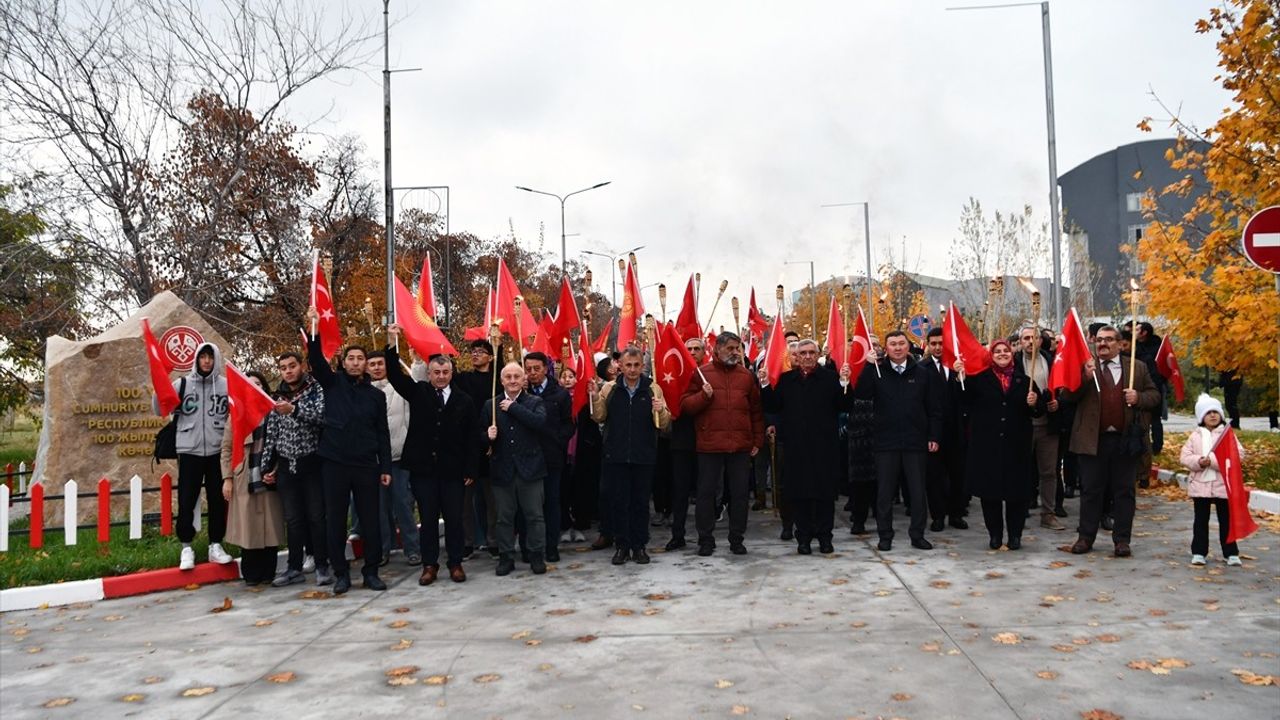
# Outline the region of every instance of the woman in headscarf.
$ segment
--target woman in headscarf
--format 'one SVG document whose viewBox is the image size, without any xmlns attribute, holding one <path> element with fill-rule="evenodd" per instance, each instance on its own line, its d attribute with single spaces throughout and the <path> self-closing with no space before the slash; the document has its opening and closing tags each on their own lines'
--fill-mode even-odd
<svg viewBox="0 0 1280 720">
<path fill-rule="evenodd" d="M 999 339 L 989 345 L 992 365 L 976 375 L 966 378 L 963 361 L 957 361 L 954 368 L 964 388 L 962 395 L 970 429 L 966 468 L 966 481 L 969 492 L 980 499 L 985 523 L 990 536 L 989 547 L 994 550 L 1001 548 L 1007 526 L 1009 550 L 1019 550 L 1029 502 L 1026 483 L 1032 468 L 1032 419 L 1043 413 L 1044 407 L 1040 397 L 1031 390 L 1028 378 L 1015 365 L 1013 348 L 1007 340 Z"/>
</svg>

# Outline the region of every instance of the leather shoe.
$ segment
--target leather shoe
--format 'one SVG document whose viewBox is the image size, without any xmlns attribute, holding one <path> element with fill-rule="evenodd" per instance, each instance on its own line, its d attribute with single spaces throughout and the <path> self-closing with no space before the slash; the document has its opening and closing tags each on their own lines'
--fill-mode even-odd
<svg viewBox="0 0 1280 720">
<path fill-rule="evenodd" d="M 1059 518 L 1064 518 L 1069 516 L 1068 512 L 1060 505 L 1055 507 L 1054 511 L 1054 515 Z"/>
<path fill-rule="evenodd" d="M 1089 553 L 1092 547 L 1092 543 L 1088 542 L 1082 538 L 1080 538 L 1070 547 L 1070 553 L 1080 555 Z"/>
<path fill-rule="evenodd" d="M 687 545 L 686 541 L 682 538 L 671 538 L 666 544 L 664 549 L 668 552 L 685 548 Z"/>
<path fill-rule="evenodd" d="M 365 575 L 363 579 L 363 586 L 367 589 L 378 591 L 383 591 L 387 590 L 387 586 L 375 573 L 370 575 Z"/>
<path fill-rule="evenodd" d="M 960 517 L 952 517 L 949 521 L 950 527 L 961 530 L 965 530 L 969 528 L 967 521 Z"/>
<path fill-rule="evenodd" d="M 560 554 L 556 548 L 548 547 L 545 553 L 545 558 L 547 562 L 556 563 L 561 560 Z"/>
<path fill-rule="evenodd" d="M 514 569 L 515 565 L 514 558 L 509 555 L 503 554 L 499 560 L 494 573 L 498 576 L 505 576 L 510 574 Z"/>
<path fill-rule="evenodd" d="M 812 555 L 812 549 L 810 543 L 806 542 L 802 542 L 798 544 L 797 552 L 801 555 Z"/>
<path fill-rule="evenodd" d="M 877 550 L 884 552 L 890 551 L 892 548 L 892 541 L 888 539 L 881 539 L 877 545 Z"/>
<path fill-rule="evenodd" d="M 784 541 L 789 541 L 794 539 L 793 529 L 789 527 L 784 527 L 781 532 L 780 539 Z"/>
<path fill-rule="evenodd" d="M 634 549 L 631 554 L 631 558 L 634 563 L 643 565 L 650 563 L 650 557 L 648 554 L 646 549 L 642 547 Z"/>
<path fill-rule="evenodd" d="M 852 527 L 850 531 L 852 535 L 863 535 L 867 534 L 865 523 L 861 523 L 850 526 Z"/>
<path fill-rule="evenodd" d="M 924 538 L 916 538 L 911 540 L 911 547 L 922 550 L 930 550 L 934 548 L 931 542 Z"/>
<path fill-rule="evenodd" d="M 590 548 L 593 550 L 601 550 L 612 546 L 613 542 L 611 537 L 601 534 L 591 543 Z"/>
<path fill-rule="evenodd" d="M 1114 552 L 1115 557 L 1122 558 L 1131 557 L 1132 553 L 1129 543 L 1115 543 Z"/>
<path fill-rule="evenodd" d="M 737 555 L 743 555 L 747 554 L 747 550 L 742 543 L 730 543 L 730 549 L 731 553 Z"/>
<path fill-rule="evenodd" d="M 1017 537 L 1010 537 L 1007 545 L 1010 551 L 1014 551 L 1019 550 L 1022 546 L 1021 539 Z"/>
<path fill-rule="evenodd" d="M 700 544 L 697 553 L 700 557 L 707 557 L 712 555 L 715 548 L 715 544 Z"/>
<path fill-rule="evenodd" d="M 449 566 L 449 572 L 450 578 L 453 582 L 458 583 L 465 582 L 467 578 L 465 573 L 461 564 L 456 565 Z"/>
<path fill-rule="evenodd" d="M 943 531 L 946 525 L 944 520 L 940 519 L 936 519 L 931 522 L 930 527 L 930 532 L 939 532 Z"/>
<path fill-rule="evenodd" d="M 834 547 L 831 540 L 819 540 L 819 551 L 824 554 L 829 554 L 834 553 Z"/>
<path fill-rule="evenodd" d="M 611 560 L 612 565 L 622 565 L 626 563 L 630 555 L 629 551 L 625 548 L 618 547 L 616 550 Z"/>
<path fill-rule="evenodd" d="M 336 575 L 333 591 L 335 595 L 343 595 L 351 589 L 351 582 L 349 574 Z"/>
<path fill-rule="evenodd" d="M 989 541 L 989 548 L 992 550 L 999 550 L 1003 543 L 1001 539 L 992 537 Z"/>
<path fill-rule="evenodd" d="M 530 565 L 530 569 L 533 574 L 538 575 L 545 574 L 547 571 L 547 567 L 544 558 L 541 554 L 531 554 Z"/>
<path fill-rule="evenodd" d="M 433 583 L 437 578 L 439 567 L 438 565 L 425 565 L 418 581 L 419 586 L 427 586 Z"/>
<path fill-rule="evenodd" d="M 1063 496 L 1068 499 L 1075 498 L 1077 495 L 1077 491 L 1075 487 L 1069 485 L 1064 487 Z"/>
</svg>

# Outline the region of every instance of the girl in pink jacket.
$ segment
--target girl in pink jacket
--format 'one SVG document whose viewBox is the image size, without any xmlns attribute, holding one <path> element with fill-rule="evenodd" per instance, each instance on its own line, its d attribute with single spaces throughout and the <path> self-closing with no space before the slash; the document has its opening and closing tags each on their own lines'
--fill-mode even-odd
<svg viewBox="0 0 1280 720">
<path fill-rule="evenodd" d="M 1182 449 L 1180 459 L 1183 465 L 1190 471 L 1187 491 L 1193 502 L 1194 510 L 1193 535 L 1191 547 L 1193 565 L 1205 565 L 1208 552 L 1208 528 L 1210 508 L 1216 509 L 1222 553 L 1228 565 L 1239 566 L 1241 561 L 1236 543 L 1227 543 L 1229 520 L 1226 487 L 1212 449 L 1226 428 L 1220 402 L 1205 393 L 1196 402 L 1195 411 L 1199 426 L 1191 432 Z M 1245 450 L 1241 445 L 1239 451 L 1242 458 Z"/>
</svg>

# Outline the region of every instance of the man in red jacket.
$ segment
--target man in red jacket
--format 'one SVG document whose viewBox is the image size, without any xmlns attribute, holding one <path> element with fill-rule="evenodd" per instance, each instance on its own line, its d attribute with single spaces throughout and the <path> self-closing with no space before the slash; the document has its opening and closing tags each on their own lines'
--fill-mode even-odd
<svg viewBox="0 0 1280 720">
<path fill-rule="evenodd" d="M 760 391 L 757 381 L 742 363 L 742 342 L 735 333 L 725 332 L 716 336 L 714 361 L 701 367 L 681 399 L 681 412 L 694 418 L 698 459 L 696 518 L 700 556 L 711 556 L 715 548 L 716 492 L 722 480 L 727 481 L 729 492 L 729 539 L 731 552 L 741 555 L 747 552 L 743 542 L 747 520 L 750 459 L 757 454 L 764 441 L 764 427 Z"/>
</svg>

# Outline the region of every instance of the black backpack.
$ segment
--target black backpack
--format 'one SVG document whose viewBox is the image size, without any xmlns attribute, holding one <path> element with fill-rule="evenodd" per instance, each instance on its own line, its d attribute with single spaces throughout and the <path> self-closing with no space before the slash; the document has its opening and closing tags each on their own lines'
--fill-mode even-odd
<svg viewBox="0 0 1280 720">
<path fill-rule="evenodd" d="M 176 409 L 173 418 L 156 433 L 153 455 L 154 461 L 165 460 L 177 460 L 176 444 L 177 422 Z M 185 397 L 186 378 L 184 376 L 180 382 L 180 386 L 178 394 L 180 399 L 180 406 Z"/>
</svg>

